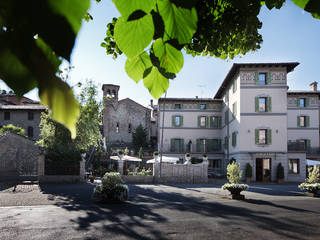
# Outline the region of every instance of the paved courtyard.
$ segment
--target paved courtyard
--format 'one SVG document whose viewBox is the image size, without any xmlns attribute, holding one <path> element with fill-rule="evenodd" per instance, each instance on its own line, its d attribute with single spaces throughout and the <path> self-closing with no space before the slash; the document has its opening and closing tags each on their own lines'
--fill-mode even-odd
<svg viewBox="0 0 320 240">
<path fill-rule="evenodd" d="M 98 205 L 91 202 L 91 194 L 94 186 L 90 184 L 62 185 L 21 185 L 16 187 L 9 185 L 0 185 L 0 239 L 162 239 L 320 239 L 320 199 L 306 197 L 297 189 L 297 185 L 252 185 L 249 191 L 245 192 L 247 200 L 243 201 L 229 200 L 227 191 L 222 191 L 219 184 L 185 185 L 130 185 L 130 198 L 127 203 L 121 204 Z"/>
</svg>

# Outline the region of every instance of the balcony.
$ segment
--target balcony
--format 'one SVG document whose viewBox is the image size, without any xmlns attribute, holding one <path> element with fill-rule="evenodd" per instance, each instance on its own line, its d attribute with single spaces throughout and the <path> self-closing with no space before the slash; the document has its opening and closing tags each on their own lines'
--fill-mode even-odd
<svg viewBox="0 0 320 240">
<path fill-rule="evenodd" d="M 183 146 L 178 145 L 173 147 L 169 144 L 163 144 L 163 153 L 169 153 L 180 154 L 184 154 L 188 152 L 192 154 L 201 154 L 205 153 L 208 154 L 223 153 L 223 149 L 219 146 L 215 147 L 213 147 L 210 149 L 206 149 L 206 151 L 196 151 L 196 147 L 194 146 L 191 147 L 191 151 L 190 149 L 188 145 L 189 144 L 186 144 Z M 160 145 L 159 146 L 160 148 Z"/>
<path fill-rule="evenodd" d="M 320 147 L 306 147 L 305 143 L 301 142 L 288 142 L 288 152 L 306 152 L 306 155 L 307 159 L 320 159 Z"/>
</svg>

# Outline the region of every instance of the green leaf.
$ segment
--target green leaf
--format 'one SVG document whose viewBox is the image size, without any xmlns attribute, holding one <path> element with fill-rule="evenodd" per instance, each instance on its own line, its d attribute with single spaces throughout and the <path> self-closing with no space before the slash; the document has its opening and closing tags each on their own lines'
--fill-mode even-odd
<svg viewBox="0 0 320 240">
<path fill-rule="evenodd" d="M 78 101 L 74 97 L 74 95 L 72 90 L 66 83 L 62 81 L 58 78 L 54 78 L 53 80 L 46 82 L 46 84 L 41 84 L 39 88 L 39 94 L 41 103 L 49 107 L 51 111 L 52 118 L 66 126 L 70 130 L 72 138 L 76 138 L 76 123 L 80 114 Z"/>
<path fill-rule="evenodd" d="M 126 54 L 129 59 L 139 54 L 149 45 L 153 38 L 154 28 L 151 14 L 148 14 L 143 17 L 136 20 L 127 21 L 122 17 L 118 19 L 115 25 L 114 33 L 114 37 L 117 44 L 121 51 Z"/>
<path fill-rule="evenodd" d="M 156 99 L 160 98 L 163 93 L 168 90 L 169 84 L 169 80 L 162 75 L 158 70 L 156 67 L 152 67 L 151 70 L 151 72 L 143 79 L 144 83 L 144 85 L 149 91 L 152 96 Z"/>
<path fill-rule="evenodd" d="M 158 6 L 159 12 L 164 22 L 165 26 L 165 32 L 170 36 L 167 38 L 173 39 L 177 39 L 180 44 L 189 43 L 191 39 L 197 28 L 197 13 L 195 8 L 192 8 L 191 10 L 179 7 L 172 3 L 168 0 L 158 0 Z"/>
<path fill-rule="evenodd" d="M 70 1 L 62 0 L 48 0 L 48 4 L 51 6 L 52 10 L 58 14 L 59 14 L 67 19 L 69 23 L 72 27 L 73 31 L 77 34 L 81 26 L 82 20 L 84 16 L 85 16 L 90 5 L 90 0 L 74 0 Z"/>
<path fill-rule="evenodd" d="M 143 53 L 132 58 L 128 58 L 125 64 L 125 69 L 129 77 L 133 79 L 134 81 L 138 83 L 143 77 L 143 75 L 146 70 L 147 69 L 151 67 L 152 65 L 149 55 L 144 51 Z"/>
<path fill-rule="evenodd" d="M 58 58 L 54 52 L 52 50 L 41 38 L 42 37 L 39 37 L 35 39 L 36 45 L 41 49 L 43 53 L 47 58 L 49 62 L 50 62 L 52 66 L 56 71 L 58 70 L 60 65 L 62 62 L 62 60 Z"/>
<path fill-rule="evenodd" d="M 292 0 L 292 2 L 298 6 L 306 11 L 311 13 L 314 18 L 319 19 L 320 19 L 320 7 L 319 0 Z"/>
<path fill-rule="evenodd" d="M 153 43 L 152 48 L 155 56 L 159 59 L 160 63 L 160 67 L 165 68 L 166 72 L 173 73 L 178 73 L 181 69 L 183 66 L 183 56 L 182 52 L 173 47 L 172 45 L 168 43 L 164 43 L 162 39 L 158 39 Z"/>
<path fill-rule="evenodd" d="M 113 0 L 113 1 L 121 15 L 126 18 L 127 17 L 132 13 L 137 10 L 141 10 L 147 13 L 151 13 L 150 12 L 154 6 L 154 0 Z"/>
</svg>

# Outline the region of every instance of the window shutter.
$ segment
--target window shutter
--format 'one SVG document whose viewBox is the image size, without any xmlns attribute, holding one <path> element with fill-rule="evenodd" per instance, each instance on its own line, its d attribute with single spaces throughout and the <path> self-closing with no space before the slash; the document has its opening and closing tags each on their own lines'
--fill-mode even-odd
<svg viewBox="0 0 320 240">
<path fill-rule="evenodd" d="M 198 116 L 198 126 L 200 129 L 200 120 L 201 116 Z"/>
<path fill-rule="evenodd" d="M 219 139 L 217 140 L 218 144 L 217 148 L 220 152 L 221 150 L 221 146 L 222 148 L 221 143 L 221 139 Z"/>
<path fill-rule="evenodd" d="M 306 140 L 307 147 L 307 151 L 309 151 L 311 146 L 311 140 Z"/>
<path fill-rule="evenodd" d="M 197 104 L 198 108 L 199 110 L 200 108 L 200 104 Z"/>
<path fill-rule="evenodd" d="M 255 97 L 255 112 L 259 112 L 259 97 Z"/>
<path fill-rule="evenodd" d="M 210 128 L 213 128 L 213 118 L 215 117 L 211 116 L 209 118 L 209 124 Z"/>
<path fill-rule="evenodd" d="M 300 118 L 301 117 L 297 116 L 297 126 L 300 127 Z"/>
<path fill-rule="evenodd" d="M 272 130 L 270 129 L 267 130 L 268 135 L 267 136 L 267 140 L 269 145 L 272 144 Z"/>
<path fill-rule="evenodd" d="M 259 129 L 255 129 L 255 144 L 259 144 Z"/>
<path fill-rule="evenodd" d="M 306 116 L 306 127 L 309 127 L 310 125 L 310 117 L 308 116 Z"/>
<path fill-rule="evenodd" d="M 255 76 L 254 81 L 255 79 L 255 84 L 257 85 L 259 81 L 259 76 L 258 72 L 255 72 Z"/>
<path fill-rule="evenodd" d="M 175 107 L 175 105 L 173 104 L 171 104 L 171 109 L 174 109 Z"/>
<path fill-rule="evenodd" d="M 267 84 L 271 84 L 271 72 L 267 72 Z"/>
<path fill-rule="evenodd" d="M 301 106 L 300 105 L 299 98 L 297 98 L 297 107 Z"/>
<path fill-rule="evenodd" d="M 311 99 L 307 98 L 305 99 L 306 103 L 306 107 L 310 107 L 309 106 L 310 101 L 309 100 Z"/>
<path fill-rule="evenodd" d="M 209 128 L 209 118 L 211 117 L 206 117 L 206 128 Z"/>
<path fill-rule="evenodd" d="M 236 132 L 233 132 L 232 135 L 232 146 L 235 147 L 236 145 Z"/>
<path fill-rule="evenodd" d="M 175 124 L 175 116 L 172 116 L 172 127 L 173 127 L 177 126 Z"/>
<path fill-rule="evenodd" d="M 200 152 L 200 139 L 197 139 L 196 142 L 196 152 Z"/>
<path fill-rule="evenodd" d="M 213 150 L 213 140 L 211 139 L 206 139 L 206 150 L 205 148 L 206 152 L 212 152 Z"/>
<path fill-rule="evenodd" d="M 180 139 L 180 152 L 184 152 L 184 139 Z"/>
<path fill-rule="evenodd" d="M 268 97 L 267 100 L 267 112 L 271 112 L 272 111 L 271 108 L 272 110 L 271 106 L 272 102 L 271 101 L 271 97 Z"/>
<path fill-rule="evenodd" d="M 182 103 L 181 105 L 181 109 L 184 109 L 184 105 Z"/>
<path fill-rule="evenodd" d="M 170 148 L 171 152 L 175 152 L 174 144 L 174 140 L 176 139 L 171 139 L 170 143 L 171 141 L 171 144 Z"/>
</svg>

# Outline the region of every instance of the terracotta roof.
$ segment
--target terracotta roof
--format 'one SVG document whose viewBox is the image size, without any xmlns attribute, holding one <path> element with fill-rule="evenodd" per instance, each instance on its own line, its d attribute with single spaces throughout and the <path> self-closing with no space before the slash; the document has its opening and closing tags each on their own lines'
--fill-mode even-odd
<svg viewBox="0 0 320 240">
<path fill-rule="evenodd" d="M 320 95 L 320 91 L 313 91 L 309 90 L 311 91 L 305 90 L 289 90 L 291 91 L 287 91 L 287 94 L 291 95 L 306 94 L 313 94 Z"/>
<path fill-rule="evenodd" d="M 45 110 L 48 109 L 44 106 L 40 104 L 34 105 L 1 105 L 0 103 L 0 111 L 1 109 L 6 110 Z"/>
<path fill-rule="evenodd" d="M 165 102 L 173 101 L 176 102 L 178 101 L 183 102 L 218 102 L 223 101 L 219 99 L 207 98 L 160 98 L 158 101 L 158 103 L 166 101 Z"/>
<path fill-rule="evenodd" d="M 234 63 L 229 71 L 221 85 L 216 94 L 214 97 L 214 99 L 218 99 L 222 97 L 222 94 L 226 88 L 227 88 L 234 76 L 239 70 L 240 68 L 247 67 L 270 67 L 274 66 L 281 67 L 286 67 L 287 71 L 287 73 L 293 71 L 295 67 L 299 65 L 299 63 L 297 62 L 285 62 L 283 63 Z"/>
<path fill-rule="evenodd" d="M 127 102 L 128 101 L 133 103 L 139 106 L 149 110 L 151 111 L 152 110 L 140 104 L 129 98 L 124 98 L 126 99 L 119 100 L 118 103 Z"/>
<path fill-rule="evenodd" d="M 13 94 L 0 94 L 0 109 L 17 109 L 15 110 L 21 109 L 26 110 L 24 109 L 42 110 L 46 110 L 46 107 L 42 105 L 38 102 L 26 97 L 21 97 L 20 99 Z"/>
</svg>

